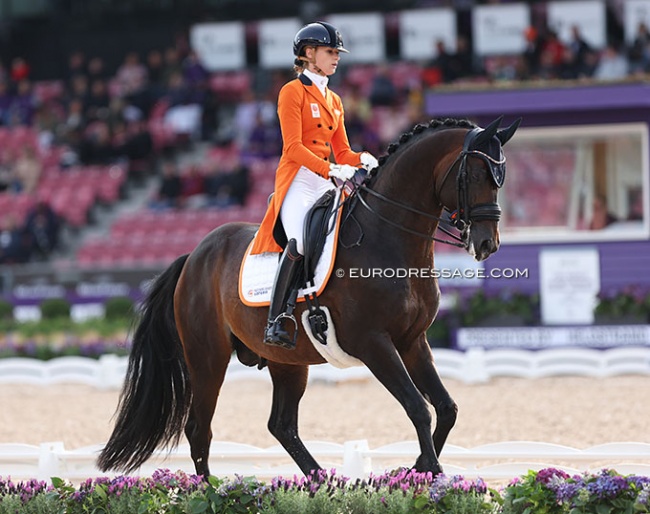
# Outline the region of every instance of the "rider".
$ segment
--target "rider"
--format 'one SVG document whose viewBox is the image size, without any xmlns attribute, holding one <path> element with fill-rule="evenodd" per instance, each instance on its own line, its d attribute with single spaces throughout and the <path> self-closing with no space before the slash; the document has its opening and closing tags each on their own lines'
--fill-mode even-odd
<svg viewBox="0 0 650 514">
<path fill-rule="evenodd" d="M 285 311 L 292 283 L 296 278 L 304 254 L 303 227 L 306 214 L 319 197 L 336 186 L 328 179 L 333 177 L 343 181 L 351 179 L 360 165 L 372 169 L 378 165 L 377 159 L 368 152 L 357 153 L 351 150 L 344 124 L 344 111 L 340 97 L 327 88 L 328 77 L 336 72 L 341 52 L 347 53 L 340 32 L 327 22 L 315 22 L 302 27 L 294 37 L 293 50 L 295 56 L 294 67 L 298 77 L 283 86 L 278 97 L 278 113 L 283 139 L 283 151 L 276 174 L 274 192 L 250 253 L 282 252 L 280 244 L 286 243 L 275 278 L 264 342 L 268 344 L 292 349 L 296 346 L 284 323 L 287 318 Z"/>
</svg>

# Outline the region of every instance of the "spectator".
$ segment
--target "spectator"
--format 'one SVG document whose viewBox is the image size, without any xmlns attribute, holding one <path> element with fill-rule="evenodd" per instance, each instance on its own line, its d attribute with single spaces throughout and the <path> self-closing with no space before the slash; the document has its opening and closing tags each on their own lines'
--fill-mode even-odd
<svg viewBox="0 0 650 514">
<path fill-rule="evenodd" d="M 34 96 L 31 82 L 27 78 L 19 82 L 17 86 L 17 91 L 11 102 L 10 109 L 10 115 L 9 124 L 12 125 L 30 126 L 32 124 L 33 118 L 36 108 L 36 101 Z"/>
<path fill-rule="evenodd" d="M 182 185 L 177 166 L 171 158 L 162 162 L 162 175 L 156 197 L 151 204 L 152 209 L 161 210 L 173 208 L 178 208 L 180 204 L 182 192 Z"/>
<path fill-rule="evenodd" d="M 47 259 L 51 254 L 59 245 L 59 237 L 60 221 L 58 216 L 46 202 L 40 201 L 28 213 L 25 226 L 26 232 L 31 238 L 33 249 L 40 258 Z"/>
<path fill-rule="evenodd" d="M 29 80 L 30 76 L 30 67 L 26 61 L 21 57 L 16 57 L 12 60 L 10 72 L 10 77 L 12 81 L 16 84 L 25 80 Z"/>
<path fill-rule="evenodd" d="M 593 73 L 593 69 L 590 68 L 589 61 L 589 56 L 593 51 L 591 47 L 584 39 L 581 33 L 580 28 L 576 25 L 572 25 L 571 30 L 571 39 L 568 45 L 568 49 L 572 58 L 571 64 L 575 73 L 575 77 L 588 77 Z"/>
<path fill-rule="evenodd" d="M 148 78 L 148 89 L 150 97 L 154 103 L 164 96 L 166 89 L 166 83 L 164 63 L 162 53 L 158 50 L 152 50 L 147 54 L 146 63 Z"/>
<path fill-rule="evenodd" d="M 114 162 L 118 154 L 112 139 L 112 134 L 109 125 L 103 121 L 96 121 L 86 129 L 85 134 L 81 142 L 79 153 L 79 157 L 82 163 L 88 165 L 96 164 L 99 165 L 105 165 Z"/>
<path fill-rule="evenodd" d="M 85 103 L 86 107 L 84 113 L 84 117 L 90 122 L 97 120 L 102 120 L 107 119 L 110 102 L 110 98 L 105 80 L 101 79 L 97 79 L 92 82 L 90 92 Z"/>
<path fill-rule="evenodd" d="M 231 171 L 229 183 L 230 187 L 230 197 L 234 203 L 242 206 L 246 203 L 246 198 L 250 190 L 250 169 L 243 161 L 239 161 L 233 170 Z"/>
<path fill-rule="evenodd" d="M 640 187 L 631 190 L 628 195 L 629 199 L 629 208 L 627 220 L 630 221 L 642 221 L 644 218 L 643 193 L 642 188 Z"/>
<path fill-rule="evenodd" d="M 240 147 L 245 147 L 255 126 L 259 110 L 257 99 L 253 91 L 248 90 L 244 92 L 243 97 L 236 105 L 233 120 L 233 130 L 232 128 L 234 142 Z"/>
<path fill-rule="evenodd" d="M 29 239 L 26 235 L 24 228 L 19 226 L 18 222 L 15 216 L 11 213 L 6 215 L 2 218 L 2 224 L 0 227 L 0 264 L 11 264 L 24 263 L 28 261 L 30 257 L 31 251 Z"/>
<path fill-rule="evenodd" d="M 82 76 L 86 75 L 85 65 L 86 63 L 86 58 L 84 52 L 77 50 L 69 54 L 66 74 L 64 78 L 67 91 L 71 91 L 74 78 L 81 75 Z"/>
<path fill-rule="evenodd" d="M 453 56 L 449 53 L 443 40 L 436 40 L 435 45 L 435 56 L 428 66 L 437 69 L 440 74 L 441 82 L 446 83 L 451 82 L 457 78 L 456 70 L 454 69 Z"/>
<path fill-rule="evenodd" d="M 88 80 L 87 76 L 83 75 L 77 75 L 71 79 L 71 88 L 67 96 L 68 98 L 68 103 L 73 99 L 81 101 L 84 113 L 89 102 L 90 97 L 90 93 L 88 84 Z"/>
<path fill-rule="evenodd" d="M 38 157 L 36 150 L 33 146 L 24 146 L 14 164 L 14 168 L 13 173 L 15 181 L 15 190 L 23 193 L 31 194 L 35 192 L 41 177 L 43 167 L 42 163 Z"/>
<path fill-rule="evenodd" d="M 252 157 L 267 158 L 280 155 L 282 148 L 282 138 L 279 125 L 277 120 L 267 121 L 264 120 L 262 113 L 258 112 L 256 118 L 256 122 L 243 150 L 243 152 Z"/>
<path fill-rule="evenodd" d="M 526 44 L 523 56 L 525 67 L 523 77 L 528 79 L 538 77 L 541 70 L 541 58 L 544 41 L 538 30 L 534 26 L 529 26 L 524 33 Z"/>
<path fill-rule="evenodd" d="M 558 78 L 559 70 L 562 64 L 563 58 L 565 54 L 565 46 L 558 37 L 556 32 L 548 29 L 546 37 L 543 43 L 540 58 L 540 74 L 541 78 L 550 79 Z"/>
<path fill-rule="evenodd" d="M 398 92 L 389 74 L 388 66 L 382 65 L 377 70 L 371 84 L 369 96 L 370 102 L 373 107 L 382 106 L 393 106 L 397 103 L 398 97 Z"/>
<path fill-rule="evenodd" d="M 147 80 L 147 68 L 141 63 L 137 52 L 129 52 L 125 57 L 123 63 L 118 69 L 115 78 L 120 86 L 120 95 L 123 97 L 128 97 L 141 91 L 146 86 Z"/>
<path fill-rule="evenodd" d="M 189 90 L 181 72 L 171 76 L 167 97 L 169 107 L 165 113 L 164 118 L 166 124 L 175 134 L 177 143 L 184 145 L 188 144 L 200 135 L 201 131 L 202 105 L 193 103 Z"/>
<path fill-rule="evenodd" d="M 194 165 L 189 165 L 181 176 L 181 194 L 184 205 L 191 207 L 199 207 L 203 201 L 202 195 L 205 193 L 204 184 L 204 178 L 198 166 Z"/>
<path fill-rule="evenodd" d="M 601 55 L 593 76 L 599 80 L 619 80 L 625 78 L 628 73 L 628 65 L 627 58 L 620 52 L 615 44 L 610 43 L 606 46 Z"/>
<path fill-rule="evenodd" d="M 608 211 L 606 195 L 598 195 L 594 198 L 592 210 L 592 216 L 589 228 L 591 230 L 599 230 L 604 228 L 617 221 L 616 217 Z"/>
<path fill-rule="evenodd" d="M 90 59 L 88 63 L 87 70 L 87 77 L 90 84 L 98 80 L 104 81 L 108 80 L 110 76 L 106 69 L 105 62 L 101 57 L 95 56 Z"/>
<path fill-rule="evenodd" d="M 6 126 L 10 124 L 11 118 L 11 106 L 13 98 L 10 92 L 8 85 L 6 81 L 2 80 L 0 83 L 0 125 Z"/>
<path fill-rule="evenodd" d="M 650 31 L 645 23 L 641 22 L 638 26 L 636 35 L 632 43 L 628 49 L 628 55 L 630 68 L 629 71 L 633 74 L 650 72 Z"/>
<path fill-rule="evenodd" d="M 182 72 L 184 81 L 190 92 L 190 103 L 203 103 L 209 80 L 209 73 L 200 62 L 196 52 L 191 51 L 182 63 Z"/>
<path fill-rule="evenodd" d="M 226 207 L 234 205 L 244 205 L 250 188 L 249 179 L 250 170 L 242 161 L 238 161 L 230 172 L 215 164 L 209 169 L 204 181 L 208 206 L 219 207 Z"/>
<path fill-rule="evenodd" d="M 172 76 L 176 74 L 182 74 L 182 67 L 181 60 L 179 56 L 178 51 L 174 47 L 170 47 L 165 50 L 164 55 L 164 61 L 163 74 L 162 78 L 164 84 L 169 84 Z"/>
<path fill-rule="evenodd" d="M 135 120 L 127 123 L 125 139 L 121 152 L 128 158 L 128 173 L 129 177 L 139 181 L 151 172 L 154 164 L 153 159 L 154 148 L 153 147 L 153 140 L 148 128 L 146 120 Z"/>
</svg>

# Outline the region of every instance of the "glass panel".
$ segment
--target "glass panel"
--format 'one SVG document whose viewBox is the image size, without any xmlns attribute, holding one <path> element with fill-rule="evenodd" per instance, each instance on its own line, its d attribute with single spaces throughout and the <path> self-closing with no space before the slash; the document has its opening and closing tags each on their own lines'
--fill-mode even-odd
<svg viewBox="0 0 650 514">
<path fill-rule="evenodd" d="M 608 125 L 534 129 L 520 129 L 504 150 L 507 158 L 507 178 L 499 200 L 503 210 L 501 229 L 503 242 L 517 242 L 636 239 L 648 237 L 650 224 L 648 212 L 649 178 L 647 125 L 640 124 Z"/>
</svg>

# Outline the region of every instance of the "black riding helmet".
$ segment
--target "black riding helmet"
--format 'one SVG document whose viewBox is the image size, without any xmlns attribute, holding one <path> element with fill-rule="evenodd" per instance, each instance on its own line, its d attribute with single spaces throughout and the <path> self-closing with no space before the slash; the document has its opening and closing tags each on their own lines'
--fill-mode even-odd
<svg viewBox="0 0 650 514">
<path fill-rule="evenodd" d="M 294 37 L 293 48 L 294 55 L 298 57 L 303 55 L 303 51 L 306 46 L 325 46 L 337 49 L 342 52 L 349 53 L 349 51 L 343 47 L 343 40 L 339 31 L 329 23 L 323 22 L 315 22 L 307 25 L 300 29 Z"/>
</svg>

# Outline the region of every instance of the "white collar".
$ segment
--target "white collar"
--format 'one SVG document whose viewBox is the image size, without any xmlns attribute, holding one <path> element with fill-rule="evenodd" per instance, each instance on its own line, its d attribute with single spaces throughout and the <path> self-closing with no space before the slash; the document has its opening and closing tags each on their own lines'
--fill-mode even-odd
<svg viewBox="0 0 650 514">
<path fill-rule="evenodd" d="M 317 86 L 321 93 L 325 96 L 326 88 L 328 84 L 329 78 L 325 76 L 317 74 L 309 70 L 305 69 L 302 73 L 305 75 Z"/>
</svg>

